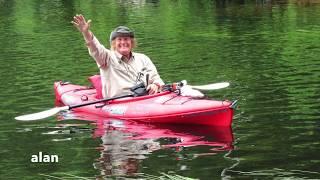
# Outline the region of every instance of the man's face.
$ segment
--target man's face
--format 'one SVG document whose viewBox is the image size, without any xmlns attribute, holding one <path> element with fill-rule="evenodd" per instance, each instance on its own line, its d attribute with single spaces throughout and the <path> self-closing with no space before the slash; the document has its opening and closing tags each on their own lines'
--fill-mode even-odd
<svg viewBox="0 0 320 180">
<path fill-rule="evenodd" d="M 118 37 L 115 39 L 115 43 L 116 49 L 120 54 L 125 56 L 129 56 L 132 49 L 132 41 L 131 37 Z"/>
</svg>

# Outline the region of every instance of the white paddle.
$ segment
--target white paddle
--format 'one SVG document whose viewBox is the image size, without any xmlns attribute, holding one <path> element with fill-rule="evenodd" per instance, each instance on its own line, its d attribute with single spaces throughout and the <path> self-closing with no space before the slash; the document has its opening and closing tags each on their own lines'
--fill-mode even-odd
<svg viewBox="0 0 320 180">
<path fill-rule="evenodd" d="M 134 95 L 132 94 L 125 94 L 127 95 L 123 95 L 110 98 L 107 98 L 99 100 L 81 104 L 75 105 L 66 106 L 60 107 L 55 107 L 51 109 L 36 113 L 24 115 L 16 117 L 15 118 L 16 120 L 23 121 L 30 121 L 42 119 L 52 116 L 58 113 L 59 112 L 67 110 L 70 110 L 74 108 L 85 106 L 98 103 L 104 102 L 117 99 L 128 97 L 132 97 Z"/>
<path fill-rule="evenodd" d="M 191 88 L 201 90 L 213 90 L 225 88 L 229 86 L 230 84 L 227 82 L 223 82 L 221 83 L 217 83 L 205 85 L 203 85 L 193 86 L 192 84 Z"/>
<path fill-rule="evenodd" d="M 15 118 L 16 120 L 23 121 L 30 121 L 42 119 L 52 116 L 58 113 L 59 112 L 67 110 L 69 110 L 69 106 L 64 106 L 62 107 L 56 107 L 51 109 L 36 113 L 24 115 L 16 117 Z"/>
<path fill-rule="evenodd" d="M 225 88 L 229 86 L 231 84 L 227 82 L 222 82 L 220 83 L 216 83 L 204 85 L 188 85 L 190 87 L 193 89 L 202 90 L 213 90 Z M 180 82 L 184 85 L 187 85 L 187 80 L 186 82 L 186 80 L 184 80 Z"/>
</svg>

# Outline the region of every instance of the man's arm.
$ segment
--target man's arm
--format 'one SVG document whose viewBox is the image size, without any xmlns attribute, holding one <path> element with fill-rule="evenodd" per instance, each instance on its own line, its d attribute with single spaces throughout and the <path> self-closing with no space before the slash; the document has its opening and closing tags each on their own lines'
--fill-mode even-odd
<svg viewBox="0 0 320 180">
<path fill-rule="evenodd" d="M 74 16 L 73 21 L 71 22 L 82 34 L 88 48 L 89 52 L 89 53 L 95 60 L 99 66 L 99 68 L 102 67 L 106 67 L 107 65 L 107 61 L 109 58 L 108 53 L 109 55 L 109 50 L 108 50 L 96 39 L 94 35 L 90 30 L 91 20 L 86 21 L 83 15 L 79 14 L 81 15 L 78 15 Z"/>
</svg>

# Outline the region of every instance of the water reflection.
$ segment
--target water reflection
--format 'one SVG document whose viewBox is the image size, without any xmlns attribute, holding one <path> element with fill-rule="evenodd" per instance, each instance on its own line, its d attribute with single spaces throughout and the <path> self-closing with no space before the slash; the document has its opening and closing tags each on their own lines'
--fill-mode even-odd
<svg viewBox="0 0 320 180">
<path fill-rule="evenodd" d="M 233 135 L 232 128 L 207 126 L 191 126 L 164 124 L 147 124 L 130 121 L 126 121 L 115 119 L 102 118 L 97 116 L 84 114 L 79 112 L 75 113 L 67 112 L 59 116 L 59 120 L 72 119 L 83 119 L 92 121 L 95 125 L 95 128 L 93 134 L 93 138 L 100 138 L 102 142 L 101 146 L 98 149 L 101 156 L 94 162 L 94 167 L 100 171 L 102 177 L 108 176 L 137 176 L 142 170 L 142 161 L 152 156 L 153 153 L 157 154 L 164 150 L 173 153 L 177 161 L 182 160 L 186 158 L 193 159 L 204 156 L 209 156 L 218 154 L 219 152 L 223 152 L 233 150 Z M 187 157 L 183 157 L 183 151 L 189 150 L 192 147 L 201 147 L 199 146 L 210 147 L 205 151 L 189 153 Z M 180 169 L 186 168 L 182 165 L 181 165 Z"/>
<path fill-rule="evenodd" d="M 108 175 L 118 176 L 123 175 L 133 175 L 136 173 L 138 173 L 140 161 L 147 158 L 147 155 L 152 152 L 161 149 L 160 143 L 152 139 L 133 139 L 134 133 L 122 131 L 113 126 L 107 125 L 105 133 L 101 136 L 102 144 L 100 148 L 100 157 L 94 165 L 97 170 L 98 168 L 103 176 Z"/>
</svg>

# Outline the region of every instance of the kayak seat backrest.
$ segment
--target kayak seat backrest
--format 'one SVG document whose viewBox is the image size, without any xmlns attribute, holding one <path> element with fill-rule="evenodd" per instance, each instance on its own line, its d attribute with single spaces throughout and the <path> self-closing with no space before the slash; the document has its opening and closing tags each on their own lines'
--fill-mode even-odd
<svg viewBox="0 0 320 180">
<path fill-rule="evenodd" d="M 102 89 L 101 76 L 99 75 L 94 75 L 92 76 L 91 76 L 88 78 L 92 85 L 96 90 L 96 98 L 98 99 L 102 99 L 103 97 L 102 93 Z"/>
</svg>

